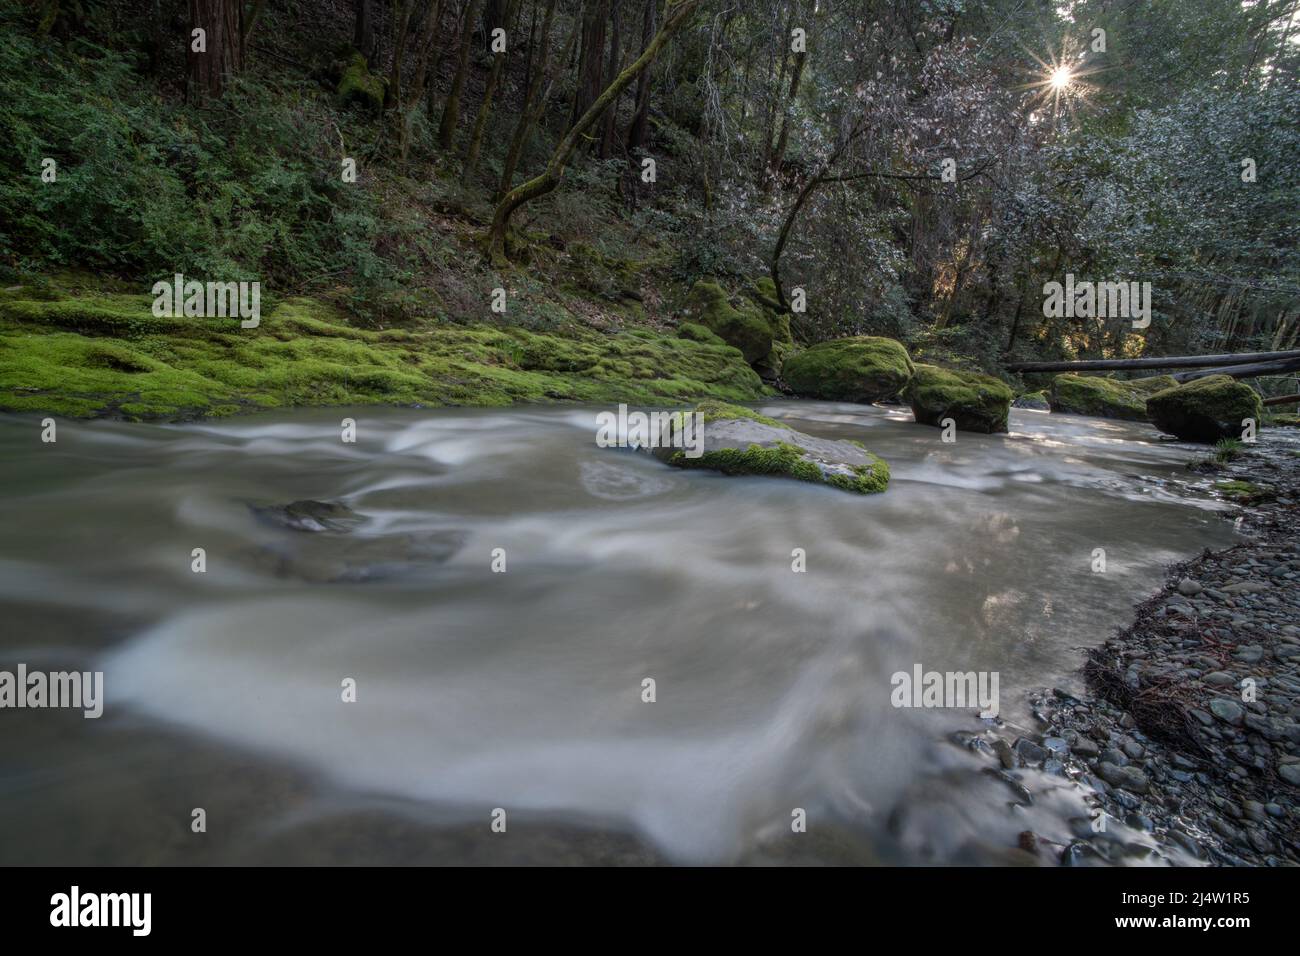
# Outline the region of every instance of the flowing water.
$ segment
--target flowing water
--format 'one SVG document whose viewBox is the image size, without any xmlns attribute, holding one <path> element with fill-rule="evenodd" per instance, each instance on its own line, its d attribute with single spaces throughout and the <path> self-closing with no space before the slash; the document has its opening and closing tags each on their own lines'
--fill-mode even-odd
<svg viewBox="0 0 1300 956">
<path fill-rule="evenodd" d="M 1201 451 L 1161 440 L 1145 425 L 1013 410 L 1010 435 L 960 434 L 952 445 L 899 408 L 782 401 L 761 409 L 817 436 L 860 439 L 892 465 L 890 490 L 869 498 L 793 481 L 678 471 L 634 451 L 596 448 L 596 409 L 418 410 L 365 408 L 284 412 L 188 426 L 60 422 L 57 443 L 43 444 L 35 417 L 0 420 L 3 502 L 0 583 L 0 669 L 103 670 L 107 704 L 100 720 L 69 710 L 0 710 L 0 863 L 997 862 L 1025 828 L 1065 843 L 1084 812 L 1079 787 L 1062 778 L 1026 773 L 1034 804 L 1021 807 L 984 756 L 951 742 L 953 731 L 983 731 L 976 709 L 895 709 L 890 675 L 912 669 L 998 672 L 1003 734 L 1036 729 L 1027 696 L 1044 685 L 1078 689 L 1082 652 L 1131 619 L 1131 604 L 1161 583 L 1163 565 L 1235 538 L 1205 482 L 1184 468 Z M 341 502 L 365 518 L 358 526 L 320 533 L 280 528 L 255 509 L 305 499 Z M 356 443 L 339 439 L 344 416 L 357 419 Z M 796 807 L 807 815 L 807 833 L 791 832 Z M 205 550 L 206 572 L 192 571 L 194 548 Z M 194 809 L 205 810 L 206 832 L 193 832 Z M 793 571 L 795 548 L 806 554 L 806 572 Z M 506 833 L 490 825 L 505 810 Z"/>
</svg>

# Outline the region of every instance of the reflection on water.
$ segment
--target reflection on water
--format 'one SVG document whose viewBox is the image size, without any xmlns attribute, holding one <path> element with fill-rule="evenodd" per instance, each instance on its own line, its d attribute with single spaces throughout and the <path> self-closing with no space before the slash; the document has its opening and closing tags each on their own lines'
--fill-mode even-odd
<svg viewBox="0 0 1300 956">
<path fill-rule="evenodd" d="M 1229 541 L 1233 533 L 1185 465 L 1194 451 L 1161 441 L 1147 426 L 1014 410 L 1010 436 L 962 434 L 950 445 L 901 409 L 778 401 L 761 409 L 819 436 L 860 439 L 892 465 L 889 492 L 866 498 L 797 482 L 675 471 L 632 451 L 596 448 L 596 409 L 302 411 L 180 427 L 61 422 L 57 445 L 42 445 L 33 418 L 0 423 L 6 489 L 0 564 L 0 667 L 92 667 L 106 671 L 106 716 L 86 722 L 64 712 L 0 711 L 0 862 L 64 862 L 994 862 L 1024 828 L 1063 839 L 1081 804 L 1068 781 L 1033 781 L 1034 806 L 1013 809 L 1007 786 L 980 773 L 985 759 L 947 741 L 952 730 L 980 730 L 973 711 L 898 710 L 889 706 L 890 674 L 903 669 L 999 671 L 1004 720 L 1031 729 L 1025 694 L 1039 685 L 1071 685 L 1081 652 L 1127 620 L 1132 601 L 1159 583 L 1162 564 Z M 306 499 L 341 502 L 362 517 L 347 533 L 306 534 L 260 520 L 255 508 Z M 201 837 L 190 833 L 191 808 L 203 806 L 211 823 Z M 808 833 L 790 835 L 792 808 L 807 810 Z M 339 440 L 342 417 L 358 420 L 356 444 Z M 489 831 L 493 809 L 507 810 L 507 835 Z M 192 549 L 206 550 L 207 572 L 191 572 Z M 1106 549 L 1106 573 L 1092 572 L 1094 549 Z M 356 703 L 341 701 L 344 679 L 356 681 Z M 792 572 L 792 552 L 802 548 L 808 571 Z M 645 680 L 654 680 L 655 702 L 642 701 Z"/>
</svg>

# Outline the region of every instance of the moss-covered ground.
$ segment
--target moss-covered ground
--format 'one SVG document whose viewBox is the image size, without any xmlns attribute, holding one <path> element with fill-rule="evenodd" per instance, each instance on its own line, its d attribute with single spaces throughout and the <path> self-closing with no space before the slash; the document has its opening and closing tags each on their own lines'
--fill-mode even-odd
<svg viewBox="0 0 1300 956">
<path fill-rule="evenodd" d="M 700 341 L 642 327 L 602 331 L 578 323 L 545 332 L 513 327 L 431 321 L 414 327 L 383 330 L 362 328 L 325 302 L 302 298 L 266 303 L 257 329 L 243 329 L 236 318 L 158 317 L 152 314 L 152 296 L 116 291 L 13 287 L 0 292 L 0 409 L 83 417 L 173 420 L 233 414 L 244 410 L 309 405 L 491 405 L 555 401 L 666 404 L 710 398 L 747 402 L 770 394 L 736 348 L 711 340 Z"/>
</svg>

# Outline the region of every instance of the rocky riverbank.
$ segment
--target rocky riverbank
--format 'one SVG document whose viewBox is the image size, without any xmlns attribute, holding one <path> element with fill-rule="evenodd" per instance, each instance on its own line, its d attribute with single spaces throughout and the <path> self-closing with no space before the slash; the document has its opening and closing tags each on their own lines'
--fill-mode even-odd
<svg viewBox="0 0 1300 956">
<path fill-rule="evenodd" d="M 1082 700 L 1057 689 L 1034 698 L 1034 714 L 1044 725 L 1040 736 L 1020 738 L 998 750 L 1005 768 L 1035 766 L 1074 780 L 1085 789 L 1093 818 L 1059 854 L 1060 863 L 1119 861 L 1134 852 L 1151 855 L 1149 841 L 1127 839 L 1123 832 L 1145 831 L 1168 861 L 1225 865 L 1292 865 L 1300 863 L 1300 436 L 1292 430 L 1274 434 L 1229 462 L 1199 461 L 1192 469 L 1210 473 L 1224 495 L 1247 503 L 1229 515 L 1247 541 L 1169 568 L 1166 587 L 1137 607 L 1135 622 L 1090 654 L 1085 669 L 1090 695 Z M 1041 857 L 1052 855 L 1032 832 L 1024 833 L 1021 847 Z"/>
</svg>

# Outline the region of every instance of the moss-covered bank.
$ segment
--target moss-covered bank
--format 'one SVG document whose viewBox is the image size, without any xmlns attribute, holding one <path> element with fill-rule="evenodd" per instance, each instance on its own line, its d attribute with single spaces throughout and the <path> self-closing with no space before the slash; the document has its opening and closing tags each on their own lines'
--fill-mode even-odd
<svg viewBox="0 0 1300 956">
<path fill-rule="evenodd" d="M 102 292 L 80 295 L 17 288 L 0 293 L 0 409 L 82 417 L 175 420 L 286 406 L 376 404 L 411 405 L 505 405 L 518 402 L 564 401 L 672 404 L 712 397 L 735 401 L 755 400 L 770 392 L 736 349 L 715 341 L 699 341 L 642 329 L 609 333 L 578 326 L 557 334 L 491 326 L 432 323 L 416 329 L 373 330 L 356 327 L 338 310 L 311 299 L 289 299 L 264 312 L 258 329 L 242 329 L 237 318 L 154 317 L 149 296 Z"/>
</svg>

